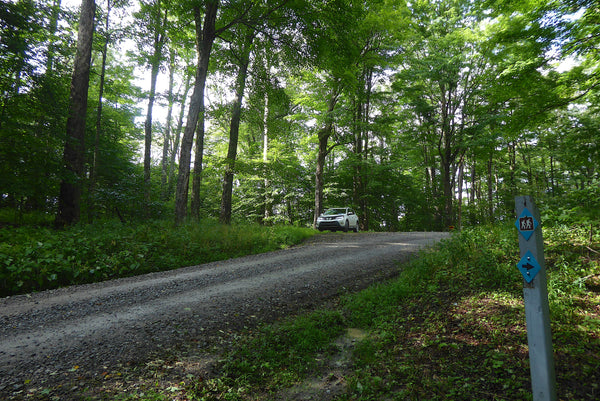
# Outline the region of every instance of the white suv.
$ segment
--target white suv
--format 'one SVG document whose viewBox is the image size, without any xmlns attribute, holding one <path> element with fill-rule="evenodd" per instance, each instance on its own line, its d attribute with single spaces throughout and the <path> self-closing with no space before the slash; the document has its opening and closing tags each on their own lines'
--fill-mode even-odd
<svg viewBox="0 0 600 401">
<path fill-rule="evenodd" d="M 355 212 L 350 208 L 332 208 L 327 210 L 317 218 L 316 228 L 321 231 L 326 230 L 336 231 L 337 230 L 342 230 L 346 232 L 351 229 L 355 232 L 359 232 L 359 219 Z"/>
</svg>

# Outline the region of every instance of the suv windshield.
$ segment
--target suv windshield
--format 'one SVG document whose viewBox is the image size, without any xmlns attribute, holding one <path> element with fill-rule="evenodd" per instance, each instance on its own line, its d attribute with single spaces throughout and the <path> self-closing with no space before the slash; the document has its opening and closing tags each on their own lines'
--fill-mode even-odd
<svg viewBox="0 0 600 401">
<path fill-rule="evenodd" d="M 329 209 L 324 212 L 324 215 L 335 215 L 344 214 L 346 213 L 346 209 L 340 208 L 336 208 L 334 209 Z"/>
</svg>

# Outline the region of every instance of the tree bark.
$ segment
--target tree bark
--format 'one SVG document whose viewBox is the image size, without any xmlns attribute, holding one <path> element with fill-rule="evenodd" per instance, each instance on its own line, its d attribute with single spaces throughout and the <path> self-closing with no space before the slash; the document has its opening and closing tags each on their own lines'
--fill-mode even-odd
<svg viewBox="0 0 600 401">
<path fill-rule="evenodd" d="M 440 83 L 440 106 L 441 112 L 440 133 L 438 143 L 438 151 L 441 161 L 441 173 L 443 197 L 444 202 L 441 219 L 444 228 L 454 225 L 455 221 L 454 208 L 454 196 L 456 160 L 464 151 L 455 146 L 456 142 L 457 129 L 454 122 L 454 116 L 456 112 L 456 101 L 455 90 L 457 86 L 455 83 Z"/>
<path fill-rule="evenodd" d="M 192 145 L 195 131 L 201 114 L 203 119 L 204 113 L 199 113 L 204 107 L 204 93 L 211 51 L 216 35 L 215 27 L 216 21 L 216 17 L 219 5 L 219 0 L 206 1 L 206 7 L 203 26 L 202 27 L 201 16 L 199 5 L 194 7 L 194 11 L 196 27 L 196 35 L 198 50 L 198 62 L 196 74 L 196 80 L 193 91 L 188 112 L 187 122 L 182 140 L 176 193 L 175 210 L 175 218 L 176 224 L 181 224 L 185 218 L 187 213 L 187 206 Z"/>
<path fill-rule="evenodd" d="M 203 100 L 201 105 L 199 119 L 196 132 L 196 141 L 194 165 L 192 185 L 191 213 L 193 218 L 198 219 L 200 218 L 201 199 L 200 194 L 200 189 L 202 181 L 203 158 L 205 130 L 205 108 Z"/>
<path fill-rule="evenodd" d="M 179 152 L 179 147 L 181 140 L 181 135 L 183 128 L 183 122 L 185 114 L 185 100 L 189 92 L 190 87 L 191 75 L 186 75 L 186 80 L 184 85 L 184 89 L 182 99 L 181 106 L 178 118 L 177 127 L 175 131 L 175 137 L 172 150 L 170 156 L 169 162 L 168 181 L 168 188 L 167 192 L 169 197 L 173 194 L 176 182 L 175 171 L 176 158 Z"/>
<path fill-rule="evenodd" d="M 458 182 L 457 186 L 458 190 L 458 200 L 457 204 L 458 204 L 457 218 L 456 225 L 459 230 L 462 226 L 462 219 L 463 197 L 463 193 L 464 173 L 465 165 L 464 158 L 462 158 L 459 163 L 458 168 Z"/>
<path fill-rule="evenodd" d="M 362 217 L 360 223 L 362 230 L 369 230 L 369 212 L 367 198 L 368 176 L 366 163 L 368 159 L 369 145 L 369 133 L 367 128 L 369 125 L 370 102 L 372 87 L 372 79 L 373 75 L 372 68 L 367 68 L 363 73 L 356 100 L 354 129 L 355 135 L 354 151 L 356 156 L 356 161 L 353 182 L 354 180 L 354 191 L 353 195 L 355 208 L 357 207 Z"/>
<path fill-rule="evenodd" d="M 89 83 L 90 66 L 94 28 L 95 6 L 95 0 L 83 0 L 82 5 L 79 24 L 77 48 L 71 85 L 69 116 L 67 122 L 65 147 L 63 156 L 65 171 L 65 175 L 61 182 L 58 206 L 58 211 L 55 221 L 56 226 L 70 225 L 79 221 L 81 210 L 81 198 L 82 184 L 85 174 L 85 130 Z"/>
<path fill-rule="evenodd" d="M 330 151 L 328 147 L 328 142 L 333 130 L 333 119 L 332 114 L 338 101 L 339 93 L 339 83 L 334 83 L 335 86 L 332 88 L 332 92 L 328 101 L 327 115 L 325 117 L 324 126 L 319 130 L 318 135 L 319 145 L 317 159 L 317 163 L 315 171 L 315 207 L 313 219 L 313 227 L 316 228 L 317 218 L 323 211 L 324 206 L 323 204 L 324 172 L 325 160 Z"/>
<path fill-rule="evenodd" d="M 488 221 L 493 224 L 494 220 L 494 210 L 493 187 L 493 156 L 494 154 L 493 149 L 491 149 L 487 165 L 487 183 L 488 189 L 487 187 L 488 203 Z"/>
<path fill-rule="evenodd" d="M 169 152 L 171 151 L 171 130 L 174 100 L 174 76 L 176 64 L 175 57 L 176 59 L 175 52 L 172 48 L 170 51 L 169 74 L 169 81 L 167 97 L 168 107 L 165 130 L 163 143 L 163 147 L 161 163 L 161 181 L 162 199 L 167 200 L 169 196 L 168 187 Z"/>
<path fill-rule="evenodd" d="M 320 130 L 318 136 L 319 144 L 315 174 L 315 208 L 313 222 L 313 226 L 316 228 L 318 216 L 323 212 L 323 199 L 324 177 L 324 171 L 325 159 L 328 153 L 327 146 L 331 130 L 331 127 L 326 126 Z"/>
<path fill-rule="evenodd" d="M 227 157 L 225 163 L 225 172 L 223 182 L 223 187 L 220 214 L 220 222 L 224 224 L 230 224 L 232 211 L 232 202 L 233 182 L 239 135 L 239 130 L 243 97 L 245 91 L 246 81 L 251 47 L 256 33 L 253 31 L 247 34 L 241 53 L 238 73 L 236 81 L 236 93 L 233 105 L 232 115 L 230 127 L 230 133 Z"/>
<path fill-rule="evenodd" d="M 94 146 L 92 165 L 88 190 L 89 205 L 88 206 L 88 220 L 90 223 L 93 221 L 94 217 L 96 203 L 94 198 L 97 179 L 97 175 L 99 160 L 99 146 L 102 124 L 103 98 L 105 80 L 108 46 L 110 39 L 109 28 L 110 24 L 111 0 L 107 0 L 107 6 L 105 24 L 106 37 L 103 45 L 102 56 L 102 62 L 100 78 L 100 83 L 98 99 L 98 104 L 96 118 L 96 126 Z"/>
<path fill-rule="evenodd" d="M 270 192 L 270 182 L 267 173 L 268 157 L 269 135 L 269 93 L 268 88 L 265 90 L 264 101 L 263 130 L 263 163 L 265 167 L 264 188 L 264 205 L 263 222 L 268 224 L 273 213 L 273 204 Z M 267 77 L 269 73 L 267 68 Z"/>
<path fill-rule="evenodd" d="M 160 27 L 156 27 L 153 44 L 154 50 L 151 60 L 151 71 L 150 90 L 145 123 L 145 136 L 144 159 L 144 174 L 145 196 L 146 201 L 149 202 L 151 195 L 150 181 L 151 175 L 151 156 L 152 134 L 152 115 L 156 92 L 156 83 L 162 58 L 162 51 L 165 40 L 164 28 L 167 22 L 168 10 L 164 10 L 164 15 Z"/>
</svg>

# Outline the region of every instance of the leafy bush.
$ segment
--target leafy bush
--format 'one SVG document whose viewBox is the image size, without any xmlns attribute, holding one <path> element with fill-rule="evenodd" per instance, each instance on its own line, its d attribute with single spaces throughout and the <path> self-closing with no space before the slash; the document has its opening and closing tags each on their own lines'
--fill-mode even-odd
<svg viewBox="0 0 600 401">
<path fill-rule="evenodd" d="M 518 252 L 518 244 L 514 237 L 514 233 L 504 227 L 500 228 L 487 226 L 457 232 L 449 239 L 441 242 L 432 250 L 424 250 L 409 264 L 405 266 L 398 280 L 369 288 L 356 297 L 351 297 L 347 302 L 346 307 L 354 325 L 367 328 L 380 318 L 387 318 L 406 298 L 431 294 L 443 295 L 458 290 L 466 291 L 475 290 L 491 290 L 504 288 L 514 281 L 513 263 Z"/>
<path fill-rule="evenodd" d="M 88 225 L 80 225 L 64 231 L 55 231 L 48 228 L 19 227 L 15 228 L 0 228 L 0 296 L 36 291 L 74 284 L 87 283 L 109 279 L 171 269 L 278 249 L 298 243 L 315 233 L 311 229 L 287 226 L 264 227 L 255 225 L 224 226 L 210 219 L 197 223 L 190 223 L 177 228 L 167 221 L 151 221 L 136 225 L 124 225 L 117 221 L 106 221 Z"/>
</svg>

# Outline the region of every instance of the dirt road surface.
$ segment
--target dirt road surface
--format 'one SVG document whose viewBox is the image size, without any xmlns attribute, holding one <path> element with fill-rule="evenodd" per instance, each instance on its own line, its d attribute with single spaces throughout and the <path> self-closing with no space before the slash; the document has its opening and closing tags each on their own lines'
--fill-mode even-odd
<svg viewBox="0 0 600 401">
<path fill-rule="evenodd" d="M 358 290 L 398 274 L 398 263 L 406 260 L 418 250 L 445 237 L 446 233 L 358 233 L 337 234 L 327 233 L 316 236 L 302 245 L 284 250 L 142 276 L 0 299 L 0 399 L 9 394 L 26 391 L 28 387 L 67 382 L 75 376 L 93 378 L 116 364 L 143 362 L 153 353 L 192 342 L 202 347 L 218 332 L 235 330 L 276 319 L 289 313 L 321 305 L 341 293 Z"/>
</svg>

